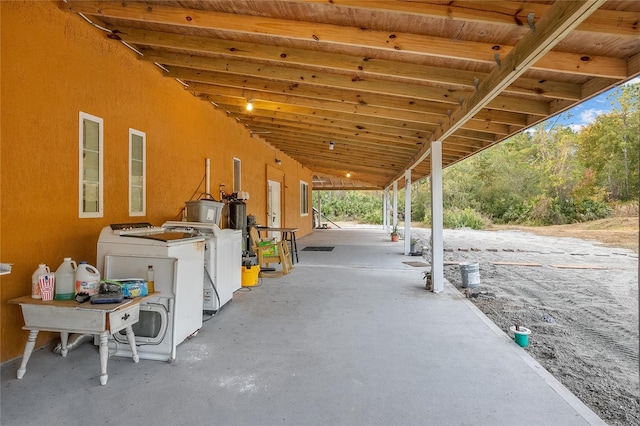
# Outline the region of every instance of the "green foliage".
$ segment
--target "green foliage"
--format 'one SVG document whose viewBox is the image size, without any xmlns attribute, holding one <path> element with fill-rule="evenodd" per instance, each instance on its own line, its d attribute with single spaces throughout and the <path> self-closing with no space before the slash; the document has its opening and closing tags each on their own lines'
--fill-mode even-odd
<svg viewBox="0 0 640 426">
<path fill-rule="evenodd" d="M 377 191 L 313 191 L 313 205 L 317 207 L 318 197 L 321 197 L 321 207 L 323 215 L 332 220 L 348 220 L 363 221 L 367 223 L 382 224 L 382 197 L 381 192 Z"/>
<path fill-rule="evenodd" d="M 640 84 L 620 87 L 611 95 L 611 99 L 614 103 L 614 108 L 610 113 L 599 116 L 593 123 L 581 131 L 578 137 L 579 150 L 577 156 L 587 170 L 593 174 L 594 187 L 605 188 L 610 200 L 625 201 L 637 199 L 639 190 L 638 175 L 638 162 L 640 155 L 639 131 L 638 126 L 640 119 L 638 110 L 639 106 Z"/>
<path fill-rule="evenodd" d="M 444 226 L 447 228 L 460 228 L 483 229 L 485 226 L 485 222 L 480 213 L 470 208 L 461 209 L 453 208 L 455 209 L 448 210 L 443 213 Z"/>
</svg>

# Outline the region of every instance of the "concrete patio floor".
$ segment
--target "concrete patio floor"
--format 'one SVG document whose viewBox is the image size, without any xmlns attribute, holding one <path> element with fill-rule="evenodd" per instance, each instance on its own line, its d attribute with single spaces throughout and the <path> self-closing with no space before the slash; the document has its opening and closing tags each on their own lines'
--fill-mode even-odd
<svg viewBox="0 0 640 426">
<path fill-rule="evenodd" d="M 387 234 L 379 229 L 328 229 L 298 239 L 299 262 L 289 276 L 263 279 L 259 287 L 240 289 L 231 303 L 203 325 L 201 330 L 178 347 L 177 359 L 172 363 L 111 357 L 108 366 L 109 380 L 107 386 L 99 386 L 99 361 L 96 347 L 86 342 L 63 358 L 44 348 L 33 353 L 24 379 L 15 378 L 20 359 L 2 364 L 0 424 L 5 425 L 99 424 L 120 425 L 264 425 L 277 424 L 300 425 L 570 425 L 605 424 L 448 283 L 443 294 L 434 294 L 425 290 L 421 272 L 426 269 L 402 263 L 423 259 L 403 256 L 403 242 L 391 243 Z M 302 251 L 305 246 L 334 246 L 330 252 Z"/>
</svg>

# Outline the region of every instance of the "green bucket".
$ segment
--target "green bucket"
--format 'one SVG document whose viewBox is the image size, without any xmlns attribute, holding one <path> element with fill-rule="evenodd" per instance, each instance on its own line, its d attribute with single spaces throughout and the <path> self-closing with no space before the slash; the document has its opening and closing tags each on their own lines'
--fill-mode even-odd
<svg viewBox="0 0 640 426">
<path fill-rule="evenodd" d="M 516 343 L 517 344 L 521 347 L 525 347 L 528 346 L 528 338 L 531 333 L 531 332 L 528 328 L 520 326 L 518 331 L 515 326 L 511 326 L 510 329 L 514 334 L 514 339 Z"/>
</svg>

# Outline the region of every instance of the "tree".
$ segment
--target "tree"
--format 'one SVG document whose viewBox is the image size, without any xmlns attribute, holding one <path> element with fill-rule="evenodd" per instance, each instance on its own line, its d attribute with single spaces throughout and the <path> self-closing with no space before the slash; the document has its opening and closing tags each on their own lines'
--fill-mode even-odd
<svg viewBox="0 0 640 426">
<path fill-rule="evenodd" d="M 594 184 L 594 192 L 599 188 L 604 188 L 611 200 L 618 200 L 625 201 L 637 199 L 638 193 L 638 157 L 640 152 L 639 148 L 638 125 L 639 118 L 638 108 L 639 104 L 638 97 L 640 90 L 640 84 L 621 86 L 609 96 L 615 108 L 610 113 L 599 116 L 595 121 L 580 132 L 578 139 L 579 150 L 577 154 L 582 164 L 595 175 Z"/>
</svg>

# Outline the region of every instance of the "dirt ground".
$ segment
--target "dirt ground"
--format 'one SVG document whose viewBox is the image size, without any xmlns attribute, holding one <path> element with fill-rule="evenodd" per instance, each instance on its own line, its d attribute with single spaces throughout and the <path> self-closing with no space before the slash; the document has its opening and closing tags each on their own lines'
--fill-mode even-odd
<svg viewBox="0 0 640 426">
<path fill-rule="evenodd" d="M 504 229 L 481 231 L 465 229 L 444 231 L 445 260 L 445 277 L 464 293 L 490 318 L 509 335 L 510 325 L 519 324 L 530 329 L 529 345 L 524 349 L 610 425 L 640 424 L 640 393 L 638 339 L 638 217 L 627 220 L 620 219 L 618 225 L 609 222 L 542 228 Z M 472 289 L 462 287 L 462 275 L 457 262 L 477 262 L 480 270 L 480 285 Z M 429 230 L 413 229 L 423 244 L 428 242 Z"/>
<path fill-rule="evenodd" d="M 561 237 L 571 237 L 597 241 L 607 246 L 612 247 L 625 248 L 633 250 L 638 254 L 639 246 L 639 221 L 638 217 L 615 217 L 612 218 L 568 225 L 561 225 L 533 227 L 506 225 L 494 225 L 489 229 L 498 230 L 515 229 L 533 233 L 537 235 L 541 235 Z"/>
</svg>

